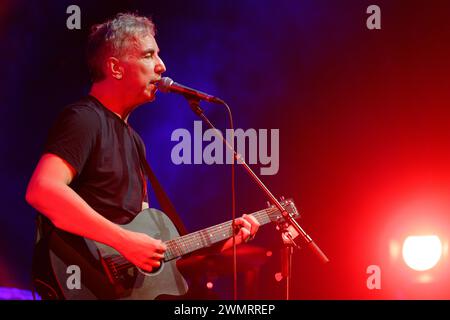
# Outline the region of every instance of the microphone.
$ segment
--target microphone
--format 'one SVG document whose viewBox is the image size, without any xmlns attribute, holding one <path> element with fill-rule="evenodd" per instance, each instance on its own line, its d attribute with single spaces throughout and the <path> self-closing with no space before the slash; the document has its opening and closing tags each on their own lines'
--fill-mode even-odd
<svg viewBox="0 0 450 320">
<path fill-rule="evenodd" d="M 171 78 L 167 77 L 164 77 L 156 83 L 158 88 L 161 92 L 166 93 L 171 92 L 181 94 L 187 98 L 193 98 L 201 100 L 204 100 L 208 102 L 219 104 L 225 103 L 220 99 L 203 92 L 193 89 L 175 82 Z"/>
</svg>

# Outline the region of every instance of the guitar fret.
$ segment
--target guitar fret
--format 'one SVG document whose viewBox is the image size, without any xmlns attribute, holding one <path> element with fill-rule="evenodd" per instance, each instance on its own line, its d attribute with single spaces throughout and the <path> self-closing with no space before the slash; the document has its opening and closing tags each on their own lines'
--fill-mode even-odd
<svg viewBox="0 0 450 320">
<path fill-rule="evenodd" d="M 179 242 L 177 240 L 176 244 L 177 252 L 180 256 L 183 255 L 182 247 L 181 247 Z"/>
<path fill-rule="evenodd" d="M 169 241 L 165 244 L 167 245 L 167 249 L 165 253 L 166 255 L 166 261 L 170 260 L 174 255 L 173 252 L 172 245 L 172 241 Z"/>
</svg>

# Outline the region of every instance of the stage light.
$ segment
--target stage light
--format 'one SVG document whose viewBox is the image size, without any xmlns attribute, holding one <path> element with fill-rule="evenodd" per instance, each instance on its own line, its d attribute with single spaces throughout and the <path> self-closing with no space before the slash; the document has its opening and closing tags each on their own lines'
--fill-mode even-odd
<svg viewBox="0 0 450 320">
<path fill-rule="evenodd" d="M 442 255 L 442 243 L 439 237 L 435 235 L 423 235 L 421 236 L 408 236 L 405 240 L 403 244 L 402 251 L 402 255 L 405 262 L 411 269 L 418 271 L 423 271 L 428 270 L 434 267 L 439 261 Z"/>
<path fill-rule="evenodd" d="M 283 280 L 283 276 L 281 272 L 278 272 L 274 274 L 274 277 L 277 282 L 279 282 Z"/>
</svg>

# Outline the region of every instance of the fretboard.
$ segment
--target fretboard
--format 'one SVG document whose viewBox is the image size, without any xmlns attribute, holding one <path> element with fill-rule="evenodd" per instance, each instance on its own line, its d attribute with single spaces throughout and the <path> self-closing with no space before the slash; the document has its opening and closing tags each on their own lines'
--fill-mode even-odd
<svg viewBox="0 0 450 320">
<path fill-rule="evenodd" d="M 233 235 L 232 224 L 232 220 L 201 230 L 165 242 L 167 249 L 165 253 L 164 261 L 168 261 L 180 257 L 184 255 L 203 248 L 208 247 L 216 243 L 229 238 Z M 256 218 L 260 225 L 263 225 L 271 222 L 269 215 L 279 211 L 274 207 L 261 210 L 250 215 Z"/>
</svg>

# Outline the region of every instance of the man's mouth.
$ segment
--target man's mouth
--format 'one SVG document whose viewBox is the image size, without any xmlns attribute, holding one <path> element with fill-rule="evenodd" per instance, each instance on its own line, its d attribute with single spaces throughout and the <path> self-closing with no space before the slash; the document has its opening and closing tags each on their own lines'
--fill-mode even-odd
<svg viewBox="0 0 450 320">
<path fill-rule="evenodd" d="M 150 84 L 157 86 L 158 82 L 162 79 L 158 79 L 150 81 Z"/>
<path fill-rule="evenodd" d="M 149 89 L 151 94 L 154 95 L 155 95 L 158 90 L 158 87 L 157 82 L 160 80 L 153 80 L 149 82 Z"/>
</svg>

